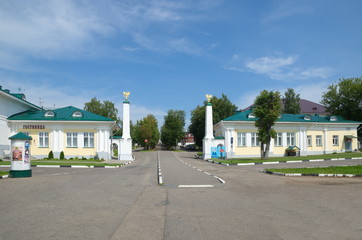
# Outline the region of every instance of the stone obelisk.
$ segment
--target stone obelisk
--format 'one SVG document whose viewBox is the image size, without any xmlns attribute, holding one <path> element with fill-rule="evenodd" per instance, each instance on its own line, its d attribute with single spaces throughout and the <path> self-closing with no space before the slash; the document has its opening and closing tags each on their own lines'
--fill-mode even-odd
<svg viewBox="0 0 362 240">
<path fill-rule="evenodd" d="M 123 127 L 122 131 L 123 131 L 122 137 L 120 143 L 120 150 L 119 159 L 122 160 L 133 160 L 132 155 L 132 140 L 130 134 L 130 103 L 128 100 L 128 98 L 130 94 L 130 92 L 123 92 L 124 97 L 125 99 L 123 102 Z"/>
<path fill-rule="evenodd" d="M 211 147 L 213 147 L 214 136 L 213 135 L 213 123 L 212 108 L 211 99 L 212 95 L 206 94 L 207 102 L 205 114 L 205 136 L 203 140 L 203 159 L 211 159 Z"/>
</svg>

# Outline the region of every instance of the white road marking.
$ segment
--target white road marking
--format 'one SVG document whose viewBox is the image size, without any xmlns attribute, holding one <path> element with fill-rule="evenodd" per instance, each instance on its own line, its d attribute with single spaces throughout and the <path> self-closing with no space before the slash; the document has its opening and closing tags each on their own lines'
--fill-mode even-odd
<svg viewBox="0 0 362 240">
<path fill-rule="evenodd" d="M 182 188 L 200 188 L 215 187 L 212 185 L 180 185 L 177 187 Z"/>
</svg>

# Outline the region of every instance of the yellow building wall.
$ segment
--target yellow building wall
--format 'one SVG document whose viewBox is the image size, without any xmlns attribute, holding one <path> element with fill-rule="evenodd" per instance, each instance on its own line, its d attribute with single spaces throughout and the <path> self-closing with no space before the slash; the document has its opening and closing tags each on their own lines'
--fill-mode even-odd
<svg viewBox="0 0 362 240">
<path fill-rule="evenodd" d="M 324 137 L 324 131 L 322 130 L 318 130 L 320 131 L 307 131 L 306 134 L 307 136 L 311 136 L 312 138 L 312 146 L 307 146 L 307 151 L 321 151 L 323 152 L 325 148 L 324 143 L 325 142 Z M 316 143 L 316 136 L 318 136 L 318 135 L 322 136 L 322 144 L 321 146 L 317 146 Z M 327 133 L 327 142 L 329 137 Z M 306 143 L 307 145 L 307 142 Z"/>
<path fill-rule="evenodd" d="M 344 136 L 349 135 L 355 136 L 356 135 L 356 131 L 351 130 L 337 131 L 327 131 L 326 134 L 326 140 L 325 142 L 324 135 L 324 131 L 320 130 L 322 131 L 307 131 L 307 137 L 308 135 L 312 136 L 312 146 L 307 146 L 307 151 L 323 151 L 325 150 L 329 152 L 342 152 L 346 151 L 345 145 L 345 141 Z M 316 136 L 321 134 L 322 138 L 322 146 L 317 146 L 316 143 Z M 352 150 L 357 149 L 357 139 L 353 137 L 352 142 Z M 339 144 L 337 145 L 333 145 L 333 135 L 337 135 L 339 140 Z"/>
<path fill-rule="evenodd" d="M 79 157 L 86 156 L 91 156 L 96 155 L 97 137 L 97 132 L 93 129 L 66 129 L 63 134 L 63 150 L 65 157 L 68 155 L 74 155 Z M 28 133 L 30 137 L 32 137 L 31 145 L 30 149 L 31 151 L 31 155 L 43 155 L 47 156 L 52 149 L 53 143 L 53 134 L 51 129 L 19 129 L 19 131 Z M 83 141 L 83 138 L 80 139 L 78 134 L 78 147 L 73 148 L 71 147 L 67 147 L 67 133 L 71 132 L 78 132 L 76 133 L 90 132 L 94 133 L 94 147 L 79 147 L 79 141 Z M 39 132 L 48 132 L 49 142 L 48 147 L 39 147 Z"/>
<path fill-rule="evenodd" d="M 51 132 L 51 130 L 49 129 L 40 129 L 42 130 L 36 129 L 20 129 L 19 131 L 28 133 L 30 137 L 32 137 L 31 145 L 30 149 L 31 155 L 48 155 L 51 149 L 50 146 L 52 146 L 51 137 L 50 138 Z M 49 143 L 48 147 L 38 147 L 39 143 L 39 132 L 48 132 L 49 139 Z"/>
<path fill-rule="evenodd" d="M 249 133 L 257 133 L 257 131 L 250 130 L 247 130 L 243 131 L 238 131 L 233 135 L 234 139 L 234 147 L 235 155 L 260 155 L 260 146 L 237 146 L 238 142 L 237 135 L 238 132 L 244 132 L 248 134 Z"/>
<path fill-rule="evenodd" d="M 274 146 L 273 153 L 273 154 L 278 155 L 284 155 L 285 153 L 285 151 L 287 147 L 283 146 Z"/>
<path fill-rule="evenodd" d="M 69 155 L 73 155 L 81 157 L 83 156 L 96 155 L 96 152 L 95 147 L 97 144 L 97 135 L 94 130 L 88 129 L 80 129 L 82 130 L 76 129 L 66 129 L 65 131 L 64 129 L 64 134 L 63 138 L 64 140 L 63 144 L 64 148 L 64 152 L 65 156 Z M 67 147 L 67 133 L 73 133 L 75 132 L 77 133 L 90 132 L 94 133 L 94 147 L 79 147 L 79 144 L 78 145 L 78 147 Z M 79 142 L 79 140 L 83 142 L 83 138 L 81 139 L 79 139 L 79 135 L 78 135 L 78 144 Z"/>
</svg>

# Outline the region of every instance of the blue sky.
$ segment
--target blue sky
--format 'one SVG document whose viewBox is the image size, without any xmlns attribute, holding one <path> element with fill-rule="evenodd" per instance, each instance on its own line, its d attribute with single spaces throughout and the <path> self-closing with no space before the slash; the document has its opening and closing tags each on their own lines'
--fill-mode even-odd
<svg viewBox="0 0 362 240">
<path fill-rule="evenodd" d="M 318 103 L 328 86 L 342 78 L 361 77 L 362 49 L 362 0 L 226 0 L 165 0 L 75 1 L 65 0 L 53 1 L 14 1 L 0 1 L 0 85 L 17 93 L 19 88 L 26 95 L 28 100 L 39 105 L 40 100 L 45 108 L 71 105 L 81 108 L 93 97 L 114 102 L 122 116 L 122 91 L 131 91 L 131 120 L 136 121 L 149 114 L 154 114 L 162 124 L 163 117 L 169 109 L 185 110 L 189 119 L 191 110 L 203 102 L 207 93 L 220 97 L 223 92 L 240 108 L 248 107 L 262 89 L 284 91 L 291 87 L 304 98 Z"/>
</svg>

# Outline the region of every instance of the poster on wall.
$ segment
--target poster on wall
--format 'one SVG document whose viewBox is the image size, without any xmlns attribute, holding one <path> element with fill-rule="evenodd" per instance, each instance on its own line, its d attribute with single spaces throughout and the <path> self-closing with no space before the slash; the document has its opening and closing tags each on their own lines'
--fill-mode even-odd
<svg viewBox="0 0 362 240">
<path fill-rule="evenodd" d="M 29 148 L 30 146 L 30 142 L 28 141 L 26 141 L 25 144 L 24 160 L 24 163 L 30 163 L 30 152 Z"/>
<path fill-rule="evenodd" d="M 217 149 L 216 147 L 211 147 L 211 158 L 218 158 Z"/>
<path fill-rule="evenodd" d="M 21 147 L 13 147 L 12 156 L 13 156 L 12 160 L 15 161 L 22 161 L 22 156 L 23 148 Z"/>
<path fill-rule="evenodd" d="M 217 152 L 218 158 L 223 159 L 227 158 L 226 157 L 225 146 L 223 146 L 219 145 L 217 148 Z"/>
</svg>

